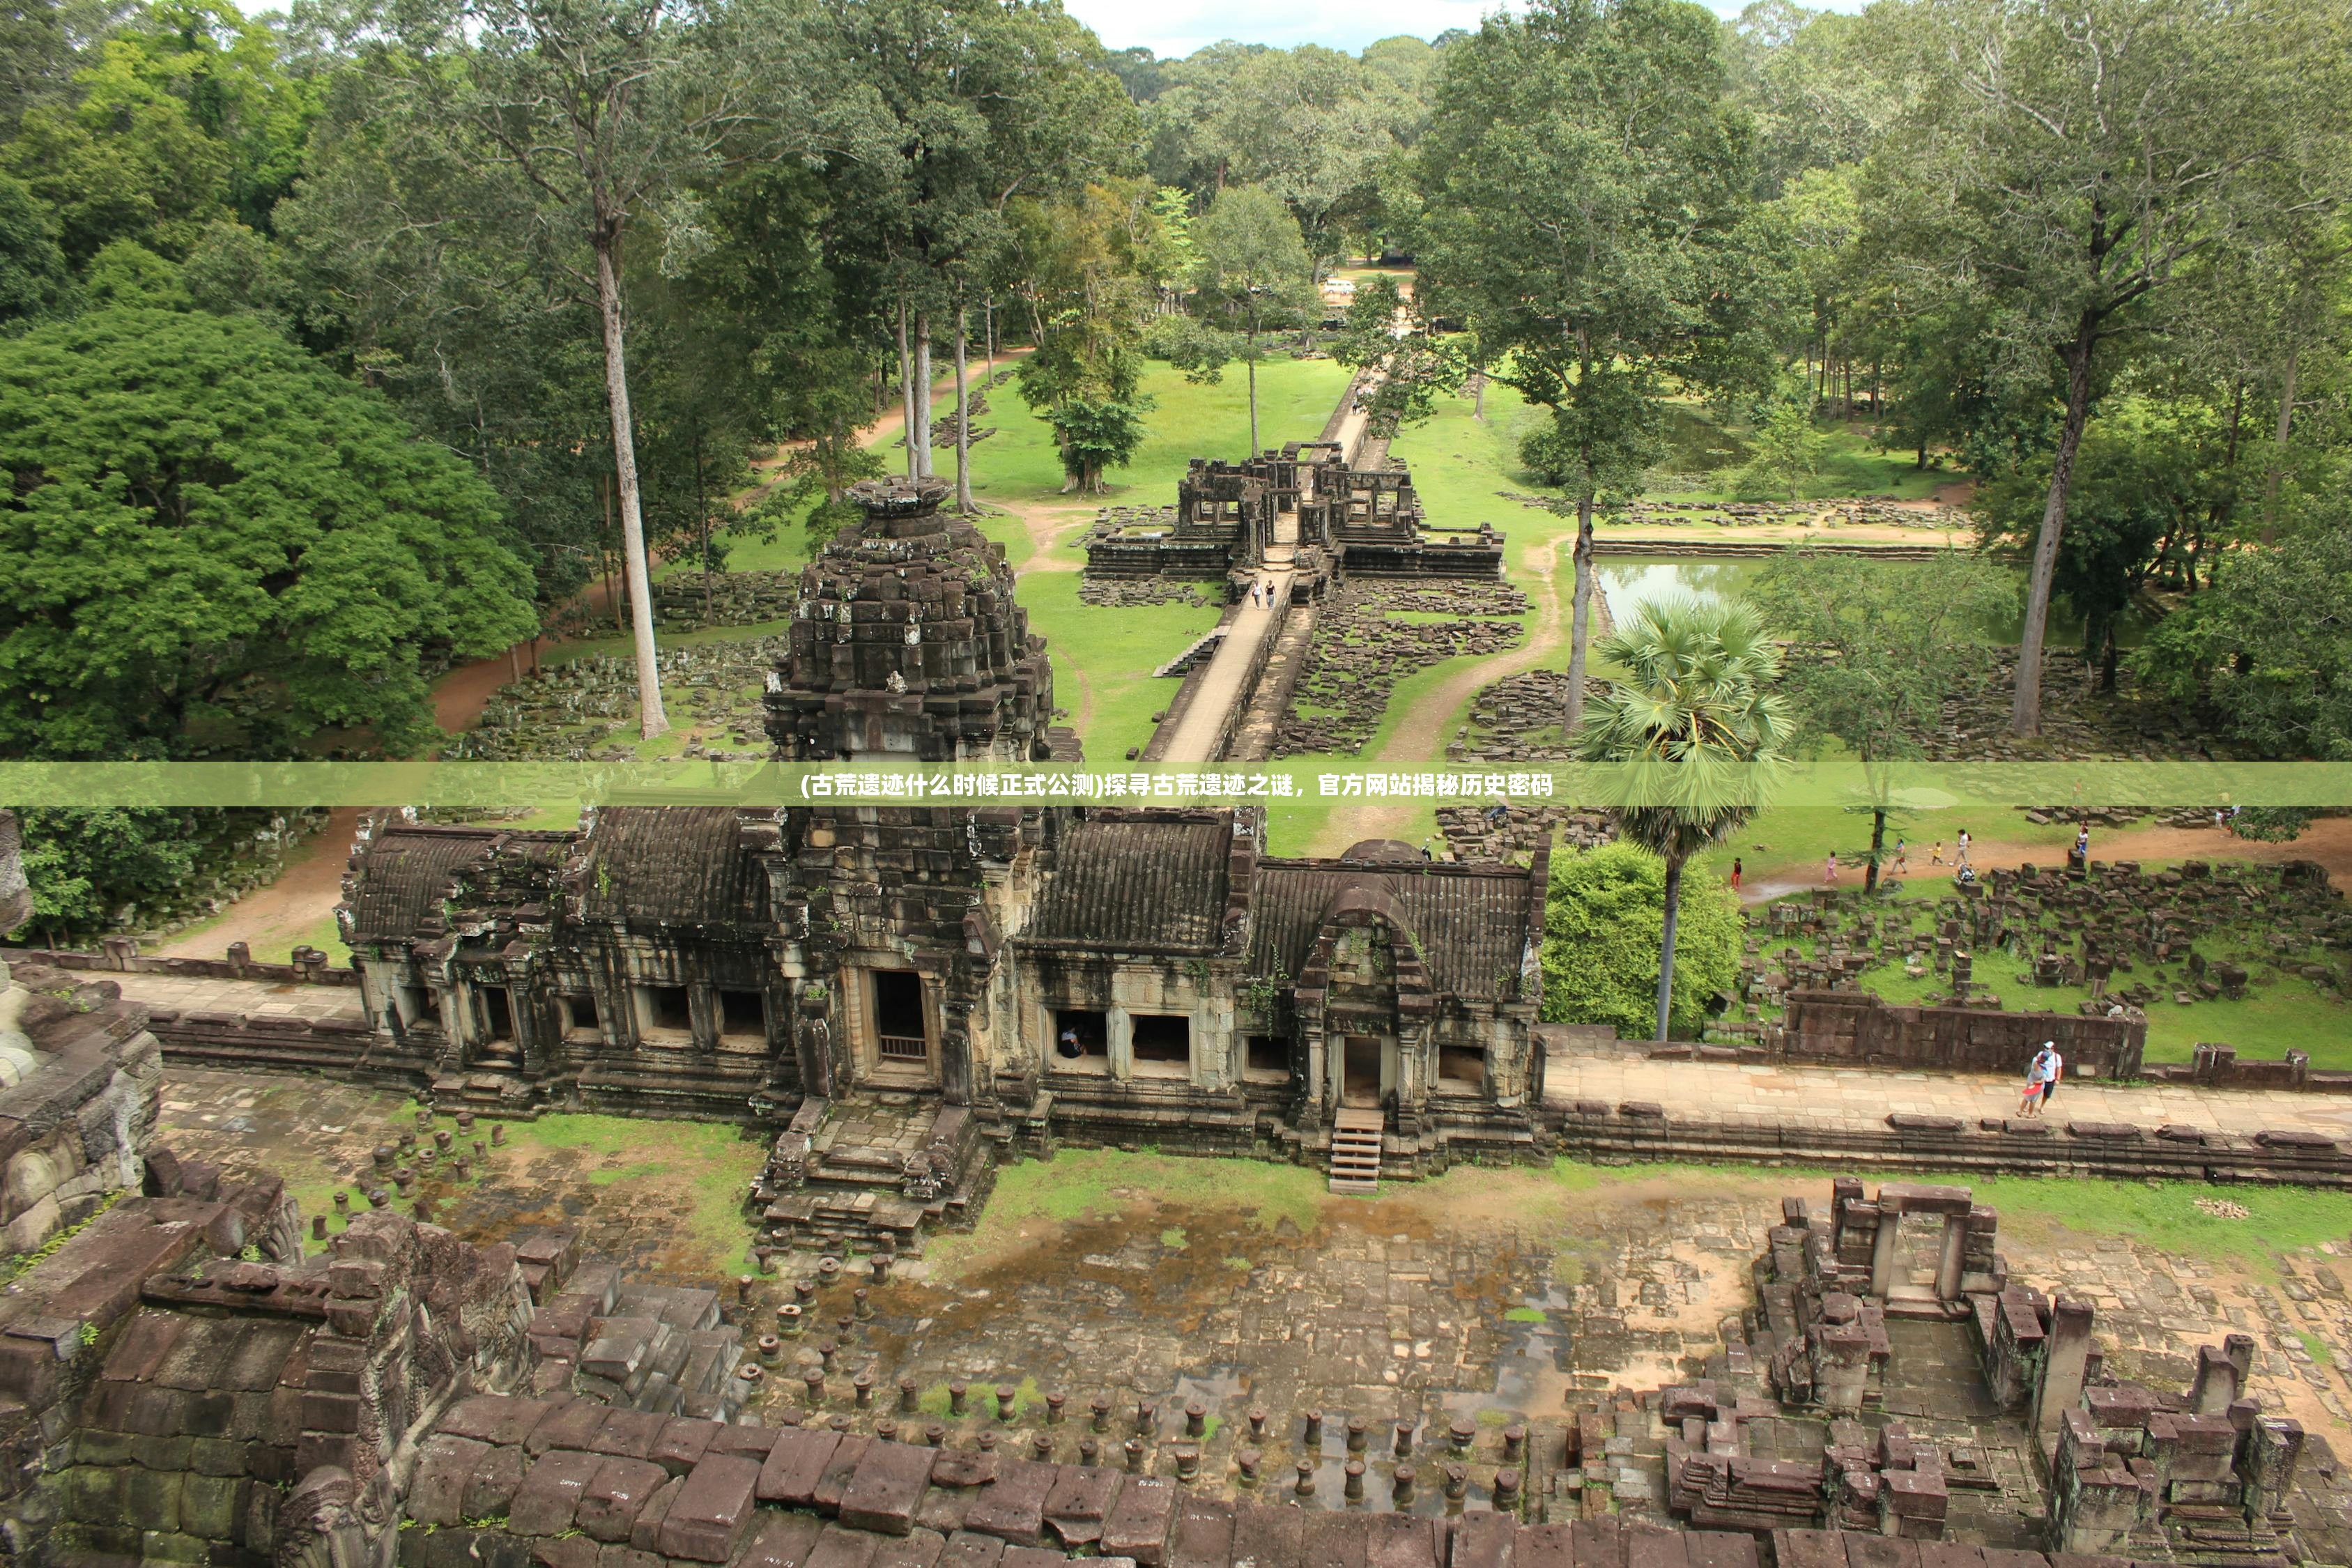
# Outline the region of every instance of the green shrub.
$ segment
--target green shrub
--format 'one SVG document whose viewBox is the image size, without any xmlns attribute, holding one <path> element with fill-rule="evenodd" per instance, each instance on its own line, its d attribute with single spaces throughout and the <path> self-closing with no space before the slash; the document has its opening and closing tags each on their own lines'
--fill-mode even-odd
<svg viewBox="0 0 2352 1568">
<path fill-rule="evenodd" d="M 1654 1029 L 1664 915 L 1664 866 L 1660 858 L 1633 845 L 1618 843 L 1582 852 L 1564 853 L 1553 858 L 1541 960 L 1545 988 L 1541 1014 L 1545 1021 L 1613 1025 L 1628 1038 L 1648 1038 Z M 1737 978 L 1743 924 L 1736 896 L 1727 885 L 1694 867 L 1684 878 L 1677 939 L 1674 1024 L 1676 1035 L 1696 1035 L 1714 993 L 1730 986 Z"/>
</svg>

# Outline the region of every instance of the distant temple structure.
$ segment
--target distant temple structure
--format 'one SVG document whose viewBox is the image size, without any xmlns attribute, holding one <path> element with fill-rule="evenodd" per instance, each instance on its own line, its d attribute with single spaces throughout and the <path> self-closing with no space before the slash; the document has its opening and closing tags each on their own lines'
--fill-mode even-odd
<svg viewBox="0 0 2352 1568">
<path fill-rule="evenodd" d="M 1262 810 L 813 806 L 603 808 L 568 832 L 423 824 L 390 812 L 369 820 L 350 867 L 338 922 L 362 977 L 369 1073 L 431 1086 L 439 1103 L 511 1111 L 543 1105 L 783 1123 L 762 1189 L 772 1240 L 899 1237 L 985 1191 L 989 1143 L 1129 1142 L 1330 1163 L 1342 1185 L 1537 1147 L 1538 962 L 1547 866 L 1433 864 L 1405 845 L 1373 840 L 1328 860 L 1267 856 Z M 781 756 L 1036 759 L 1056 751 L 1045 642 L 1028 631 L 1000 550 L 939 510 L 940 487 L 859 486 L 868 519 L 806 569 L 788 654 L 770 679 L 768 730 Z"/>
</svg>

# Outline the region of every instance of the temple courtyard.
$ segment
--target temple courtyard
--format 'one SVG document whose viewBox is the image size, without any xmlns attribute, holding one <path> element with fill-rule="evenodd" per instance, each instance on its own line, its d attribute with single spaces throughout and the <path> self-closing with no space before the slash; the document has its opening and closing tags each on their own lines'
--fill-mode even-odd
<svg viewBox="0 0 2352 1568">
<path fill-rule="evenodd" d="M 1318 1171 L 1271 1163 L 1080 1148 L 1003 1165 L 974 1230 L 940 1234 L 870 1282 L 865 1259 L 793 1255 L 755 1274 L 744 1197 L 764 1150 L 729 1127 L 553 1115 L 462 1129 L 398 1204 L 485 1244 L 548 1226 L 576 1229 L 582 1257 L 648 1280 L 716 1287 L 755 1354 L 749 1406 L 765 1418 L 845 1412 L 863 1426 L 995 1429 L 1000 1389 L 1009 1393 L 1007 1443 L 1094 1444 L 1108 1465 L 1129 1439 L 1196 1445 L 1211 1475 L 1230 1474 L 1243 1447 L 1285 1489 L 1304 1452 L 1315 1489 L 1341 1489 L 1350 1419 L 1368 1452 L 1392 1460 L 1402 1423 L 1408 1448 L 1485 1454 L 1524 1427 L 1550 1432 L 1627 1392 L 1723 1373 L 1725 1342 L 1759 1312 L 1751 1266 L 1768 1252 L 1788 1196 L 1827 1202 L 1825 1173 L 1676 1165 L 1460 1167 L 1428 1182 L 1385 1182 L 1374 1199 L 1330 1195 Z M 1996 1210 L 2010 1279 L 2092 1304 L 2109 1373 L 2167 1389 L 2190 1381 L 2199 1346 L 2242 1332 L 2257 1344 L 2248 1391 L 2341 1450 L 2352 1437 L 2352 1195 L 2272 1187 L 2014 1178 L 1975 1182 L 1975 1201 Z M 343 1228 L 337 1193 L 359 1214 L 376 1150 L 420 1130 L 407 1097 L 310 1079 L 172 1069 L 155 1141 L 238 1176 L 282 1172 L 310 1226 Z M 1969 1507 L 2034 1515 L 2032 1468 L 2004 1453 L 1960 1323 L 1899 1323 L 1882 1410 L 1918 1430 L 1978 1431 L 1991 1490 L 1966 1493 Z M 1664 1459 L 1633 1445 L 1612 1481 L 1623 1504 L 1660 1484 Z M 1304 1448 L 1307 1412 L 1323 1412 L 1324 1443 Z M 1905 1266 L 1934 1264 L 1906 1227 Z"/>
</svg>

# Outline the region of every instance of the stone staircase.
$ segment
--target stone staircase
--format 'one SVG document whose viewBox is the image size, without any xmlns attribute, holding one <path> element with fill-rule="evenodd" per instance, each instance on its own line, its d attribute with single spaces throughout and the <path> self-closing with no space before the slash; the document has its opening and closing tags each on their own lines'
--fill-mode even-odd
<svg viewBox="0 0 2352 1568">
<path fill-rule="evenodd" d="M 1343 1110 L 1337 1111 L 1329 1151 L 1329 1189 L 1332 1193 L 1370 1194 L 1377 1192 L 1381 1162 L 1382 1114 L 1378 1110 Z"/>
</svg>

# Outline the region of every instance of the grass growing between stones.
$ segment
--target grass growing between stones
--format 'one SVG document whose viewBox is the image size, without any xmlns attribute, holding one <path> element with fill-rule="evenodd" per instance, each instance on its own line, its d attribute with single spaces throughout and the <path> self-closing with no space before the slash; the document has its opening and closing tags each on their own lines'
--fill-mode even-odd
<svg viewBox="0 0 2352 1568">
<path fill-rule="evenodd" d="M 1286 1223 L 1302 1235 L 1316 1230 L 1328 1198 L 1322 1175 L 1307 1168 L 1256 1160 L 1164 1155 L 1151 1151 L 1094 1150 L 1064 1150 L 1049 1160 L 1026 1160 L 1003 1168 L 974 1230 L 939 1237 L 928 1244 L 927 1256 L 933 1268 L 950 1276 L 975 1262 L 997 1259 L 1016 1250 L 1040 1229 L 1074 1223 L 1109 1220 L 1162 1205 L 1239 1215 L 1255 1226 L 1273 1231 Z"/>
<path fill-rule="evenodd" d="M 1837 1172 L 1808 1167 L 1724 1166 L 1654 1163 L 1602 1167 L 1562 1158 L 1541 1175 L 1553 1192 L 1545 1206 L 1566 1210 L 1573 1200 L 1587 1205 L 1610 1189 L 1648 1185 L 1695 1197 L 1728 1190 L 1776 1196 L 1793 1191 L 1825 1201 L 1832 1175 L 1853 1174 L 1873 1190 L 1883 1182 L 1940 1183 L 1970 1188 L 1976 1201 L 1998 1210 L 2003 1239 L 2056 1248 L 2074 1237 L 2112 1237 L 2219 1266 L 2271 1276 L 2277 1254 L 2315 1250 L 2352 1236 L 2352 1194 L 2301 1188 L 2171 1182 L 2132 1182 L 2075 1177 L 1988 1177 L 1950 1173 Z M 2244 1218 L 2225 1217 L 2229 1205 L 2247 1211 Z M 2224 1210 L 2218 1215 L 2197 1206 L 2200 1198 Z"/>
</svg>

